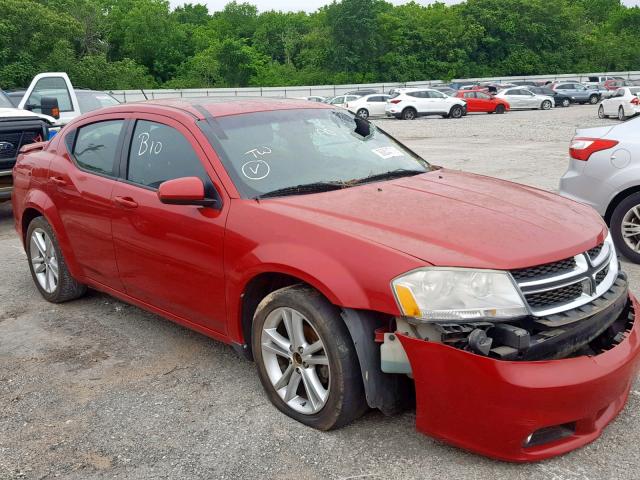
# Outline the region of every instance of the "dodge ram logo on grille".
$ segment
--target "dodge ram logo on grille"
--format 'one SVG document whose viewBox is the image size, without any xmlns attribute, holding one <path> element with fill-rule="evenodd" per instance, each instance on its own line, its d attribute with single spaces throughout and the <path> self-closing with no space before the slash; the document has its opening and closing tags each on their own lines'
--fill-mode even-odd
<svg viewBox="0 0 640 480">
<path fill-rule="evenodd" d="M 11 143 L 3 141 L 1 142 L 0 143 L 0 152 L 6 152 L 15 149 L 15 146 Z"/>
</svg>

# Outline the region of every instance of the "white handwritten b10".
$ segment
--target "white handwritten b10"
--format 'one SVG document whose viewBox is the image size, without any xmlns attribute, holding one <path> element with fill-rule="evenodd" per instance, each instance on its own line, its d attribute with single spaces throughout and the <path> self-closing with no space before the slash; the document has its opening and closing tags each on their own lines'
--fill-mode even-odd
<svg viewBox="0 0 640 480">
<path fill-rule="evenodd" d="M 139 157 L 147 153 L 152 154 L 158 155 L 162 150 L 163 146 L 162 142 L 158 141 L 149 141 L 150 134 L 147 131 L 138 135 L 138 137 L 140 140 L 140 144 L 138 154 Z"/>
</svg>

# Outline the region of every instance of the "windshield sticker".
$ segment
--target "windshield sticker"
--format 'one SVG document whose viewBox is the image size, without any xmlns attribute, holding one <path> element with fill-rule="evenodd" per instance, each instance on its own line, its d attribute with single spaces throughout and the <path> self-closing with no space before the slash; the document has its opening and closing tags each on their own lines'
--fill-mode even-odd
<svg viewBox="0 0 640 480">
<path fill-rule="evenodd" d="M 372 149 L 372 152 L 384 159 L 387 159 L 395 157 L 402 157 L 406 155 L 394 147 L 380 147 L 382 148 Z"/>
<path fill-rule="evenodd" d="M 138 151 L 138 156 L 142 156 L 147 153 L 157 155 L 162 151 L 163 146 L 162 142 L 156 141 L 149 141 L 150 135 L 147 131 L 138 135 L 139 140 L 140 138 L 140 143 Z"/>
<path fill-rule="evenodd" d="M 257 159 L 265 155 L 271 154 L 272 152 L 271 148 L 267 146 L 261 146 L 250 150 L 244 153 L 244 155 L 249 155 L 249 154 L 253 155 L 253 157 Z"/>
<path fill-rule="evenodd" d="M 245 163 L 242 167 L 242 172 L 244 176 L 250 180 L 261 180 L 265 178 L 269 175 L 270 171 L 270 167 L 268 163 L 263 160 L 253 160 Z"/>
</svg>

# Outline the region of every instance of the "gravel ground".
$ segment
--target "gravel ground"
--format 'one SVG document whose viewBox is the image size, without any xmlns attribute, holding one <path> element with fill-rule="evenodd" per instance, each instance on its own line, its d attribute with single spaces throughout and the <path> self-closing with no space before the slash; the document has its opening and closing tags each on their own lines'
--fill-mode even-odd
<svg viewBox="0 0 640 480">
<path fill-rule="evenodd" d="M 236 357 L 231 348 L 95 291 L 81 300 L 62 305 L 47 304 L 33 286 L 24 254 L 13 230 L 10 204 L 0 205 L 0 399 L 0 479 L 13 478 L 167 478 L 400 479 L 475 479 L 496 478 L 548 480 L 639 479 L 637 448 L 640 443 L 640 383 L 636 383 L 625 409 L 597 442 L 562 457 L 536 464 L 518 465 L 496 462 L 445 445 L 414 431 L 414 411 L 390 419 L 374 411 L 346 428 L 329 433 L 312 430 L 286 417 L 267 403 L 252 364 Z M 566 164 L 567 147 L 576 127 L 602 125 L 593 106 L 575 106 L 551 111 L 513 112 L 503 116 L 474 114 L 460 120 L 429 118 L 408 122 L 381 119 L 378 123 L 432 162 L 448 167 L 491 175 L 555 191 Z M 625 263 L 634 291 L 639 291 L 640 268 Z"/>
</svg>

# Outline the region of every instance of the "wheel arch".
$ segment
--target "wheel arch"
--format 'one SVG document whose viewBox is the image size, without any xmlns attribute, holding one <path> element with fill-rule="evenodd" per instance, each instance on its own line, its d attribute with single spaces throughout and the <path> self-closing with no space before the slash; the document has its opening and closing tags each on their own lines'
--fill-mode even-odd
<svg viewBox="0 0 640 480">
<path fill-rule="evenodd" d="M 612 216 L 615 209 L 624 199 L 633 194 L 640 192 L 640 185 L 634 185 L 623 190 L 614 196 L 612 200 L 610 201 L 605 213 L 604 218 L 607 225 L 610 225 L 610 221 Z"/>
</svg>

